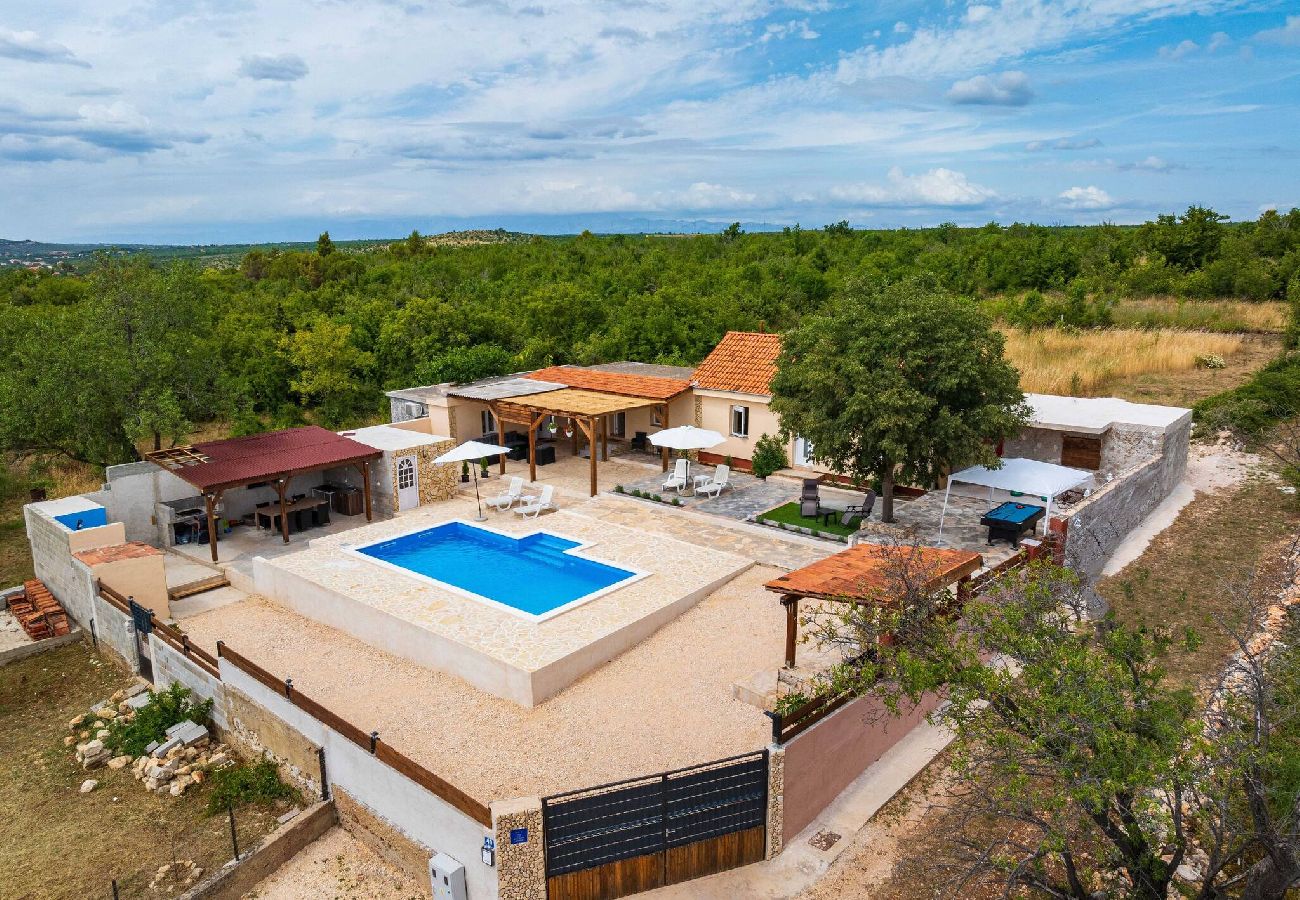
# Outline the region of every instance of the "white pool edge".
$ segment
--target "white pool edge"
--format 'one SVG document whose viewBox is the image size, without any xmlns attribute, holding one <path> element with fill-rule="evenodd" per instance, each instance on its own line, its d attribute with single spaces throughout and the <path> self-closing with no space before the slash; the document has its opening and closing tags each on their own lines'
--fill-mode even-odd
<svg viewBox="0 0 1300 900">
<path fill-rule="evenodd" d="M 606 595 L 629 586 L 652 574 L 629 566 L 578 553 L 598 545 L 553 530 L 537 527 L 518 533 L 505 531 L 461 518 L 446 520 L 436 525 L 415 528 L 360 545 L 340 545 L 338 549 L 353 557 L 396 573 L 402 576 L 508 613 L 525 621 L 537 624 L 545 622 Z M 533 614 L 509 605 L 362 552 L 365 549 L 443 527 L 452 524 L 459 524 L 518 541 L 539 534 L 544 534 L 577 544 L 562 553 L 631 573 L 628 577 L 541 614 Z"/>
</svg>

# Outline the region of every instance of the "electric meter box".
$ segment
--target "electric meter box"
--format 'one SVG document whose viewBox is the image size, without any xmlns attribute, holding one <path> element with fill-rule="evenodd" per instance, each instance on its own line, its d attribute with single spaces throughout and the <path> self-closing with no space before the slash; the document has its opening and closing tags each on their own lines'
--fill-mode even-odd
<svg viewBox="0 0 1300 900">
<path fill-rule="evenodd" d="M 438 853 L 429 860 L 429 872 L 432 885 L 434 900 L 467 900 L 465 869 L 459 862 L 443 853 Z"/>
</svg>

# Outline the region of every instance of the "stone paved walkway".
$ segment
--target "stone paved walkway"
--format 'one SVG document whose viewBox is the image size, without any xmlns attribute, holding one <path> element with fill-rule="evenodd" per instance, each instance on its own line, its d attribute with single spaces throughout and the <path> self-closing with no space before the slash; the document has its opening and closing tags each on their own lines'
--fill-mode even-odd
<svg viewBox="0 0 1300 900">
<path fill-rule="evenodd" d="M 693 495 L 689 489 L 679 495 L 676 491 L 664 492 L 661 485 L 668 475 L 656 473 L 623 485 L 626 491 L 637 489 L 679 498 L 684 506 L 698 511 L 741 521 L 798 498 L 801 489 L 794 482 L 783 479 L 762 480 L 748 474 L 733 472 L 729 478 L 728 485 L 717 497 Z M 692 477 L 697 474 L 712 474 L 713 468 L 693 464 L 690 471 Z"/>
<path fill-rule="evenodd" d="M 792 570 L 809 564 L 843 549 L 842 544 L 790 535 L 762 526 L 750 525 L 688 509 L 676 509 L 633 498 L 604 494 L 583 503 L 567 507 L 576 514 L 648 532 L 655 532 L 690 543 L 750 558 L 761 564 Z"/>
</svg>

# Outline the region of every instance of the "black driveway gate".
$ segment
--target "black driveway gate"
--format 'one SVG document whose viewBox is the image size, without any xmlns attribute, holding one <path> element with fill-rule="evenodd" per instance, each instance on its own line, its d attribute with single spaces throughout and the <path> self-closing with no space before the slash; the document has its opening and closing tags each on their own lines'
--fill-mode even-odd
<svg viewBox="0 0 1300 900">
<path fill-rule="evenodd" d="M 693 767 L 551 796 L 542 800 L 549 896 L 554 900 L 607 900 L 758 861 L 765 856 L 768 770 L 766 749 Z"/>
</svg>

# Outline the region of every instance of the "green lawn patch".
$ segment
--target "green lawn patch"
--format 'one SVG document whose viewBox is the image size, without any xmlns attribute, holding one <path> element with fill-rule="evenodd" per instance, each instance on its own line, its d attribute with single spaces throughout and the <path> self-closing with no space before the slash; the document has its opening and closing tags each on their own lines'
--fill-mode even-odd
<svg viewBox="0 0 1300 900">
<path fill-rule="evenodd" d="M 848 536 L 856 533 L 860 520 L 854 522 L 854 527 L 846 527 L 840 524 L 840 514 L 832 518 L 830 524 L 823 524 L 822 517 L 807 518 L 800 515 L 800 504 L 796 500 L 763 513 L 757 518 L 761 520 L 765 519 L 835 535 Z"/>
</svg>

